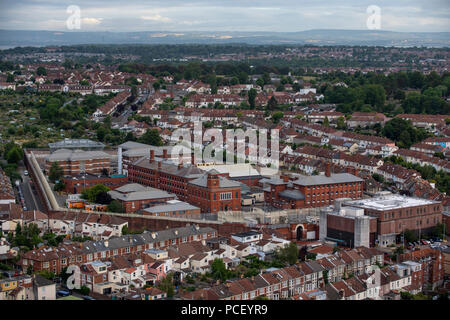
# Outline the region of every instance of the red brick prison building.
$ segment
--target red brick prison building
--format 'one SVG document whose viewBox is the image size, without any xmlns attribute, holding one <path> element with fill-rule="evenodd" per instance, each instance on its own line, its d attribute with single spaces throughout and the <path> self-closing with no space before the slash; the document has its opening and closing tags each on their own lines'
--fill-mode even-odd
<svg viewBox="0 0 450 320">
<path fill-rule="evenodd" d="M 129 181 L 156 188 L 175 194 L 180 200 L 188 202 L 196 206 L 200 207 L 203 213 L 211 213 L 222 211 L 241 210 L 241 187 L 240 183 L 230 180 L 227 174 L 222 174 L 215 170 L 211 170 L 207 173 L 194 165 L 188 164 L 184 165 L 181 163 L 177 165 L 167 159 L 158 161 L 154 158 L 154 151 L 150 150 L 150 156 L 142 158 L 128 166 L 128 173 Z"/>
<path fill-rule="evenodd" d="M 356 176 L 348 173 L 330 174 L 329 164 L 328 163 L 325 175 L 307 176 L 302 176 L 291 182 L 287 176 L 271 179 L 265 183 L 269 185 L 264 189 L 265 201 L 272 206 L 283 209 L 296 209 L 328 206 L 333 204 L 335 199 L 342 198 L 347 198 L 358 199 L 362 197 L 363 189 L 363 180 Z"/>
<path fill-rule="evenodd" d="M 111 155 L 108 154 L 102 151 L 88 151 L 78 150 L 60 149 L 55 151 L 46 158 L 45 167 L 47 174 L 53 162 L 55 162 L 62 168 L 65 176 L 77 176 L 84 173 L 98 175 L 102 174 L 103 169 L 106 169 L 109 173 L 111 169 Z"/>
<path fill-rule="evenodd" d="M 186 202 L 175 200 L 171 200 L 166 203 L 161 205 L 156 205 L 143 210 L 144 215 L 158 216 L 181 217 L 188 217 L 197 216 L 201 213 L 201 209 Z"/>
<path fill-rule="evenodd" d="M 157 189 L 152 187 L 148 187 L 135 183 L 131 183 L 115 189 L 108 192 L 112 199 L 117 200 L 121 203 L 126 213 L 135 212 L 148 207 L 152 205 L 159 204 L 163 203 L 167 201 L 176 199 L 176 195 L 167 192 L 163 190 Z"/>
<path fill-rule="evenodd" d="M 132 141 L 128 141 L 118 146 L 118 162 L 119 174 L 122 168 L 122 174 L 127 174 L 129 165 L 144 157 L 148 156 L 152 149 L 153 156 L 153 160 L 159 161 L 165 159 L 171 159 L 178 162 L 178 155 L 176 155 L 177 159 L 171 158 L 176 156 L 171 153 L 173 147 L 169 146 L 159 147 L 140 143 Z M 191 155 L 184 155 L 182 160 L 187 162 L 191 161 Z"/>
<path fill-rule="evenodd" d="M 386 195 L 373 198 L 349 201 L 342 201 L 342 208 L 338 205 L 335 210 L 337 212 L 322 212 L 320 220 L 320 238 L 329 237 L 347 242 L 353 237 L 358 237 L 370 241 L 370 245 L 388 246 L 388 245 L 402 242 L 402 235 L 405 230 L 411 230 L 420 235 L 431 233 L 436 225 L 442 222 L 442 205 L 440 202 L 423 199 L 393 195 Z M 361 220 L 356 224 L 352 225 L 349 221 L 349 216 L 354 216 L 353 220 Z M 373 229 L 372 218 L 376 218 L 376 230 Z M 347 214 L 346 211 L 351 212 L 357 212 L 354 214 Z M 370 219 L 370 223 L 364 220 Z"/>
<path fill-rule="evenodd" d="M 70 193 L 77 194 L 81 193 L 84 189 L 92 187 L 99 184 L 105 185 L 111 189 L 115 189 L 124 185 L 128 183 L 128 177 L 124 175 L 115 175 L 107 176 L 101 175 L 84 174 L 76 176 L 70 176 L 64 177 L 63 181 L 65 185 L 64 191 Z"/>
<path fill-rule="evenodd" d="M 188 182 L 187 186 L 187 190 L 190 202 L 200 207 L 202 212 L 215 213 L 219 211 L 239 211 L 241 208 L 241 185 L 239 182 L 233 181 L 223 176 L 217 171 L 214 169 L 209 171 L 209 172 L 198 178 Z"/>
<path fill-rule="evenodd" d="M 184 166 L 180 164 L 177 165 L 170 161 L 166 160 L 155 160 L 154 151 L 150 149 L 150 157 L 143 157 L 128 166 L 128 173 L 129 181 L 156 188 L 175 194 L 183 201 L 187 201 L 187 182 L 200 177 L 206 172 L 194 166 Z"/>
</svg>

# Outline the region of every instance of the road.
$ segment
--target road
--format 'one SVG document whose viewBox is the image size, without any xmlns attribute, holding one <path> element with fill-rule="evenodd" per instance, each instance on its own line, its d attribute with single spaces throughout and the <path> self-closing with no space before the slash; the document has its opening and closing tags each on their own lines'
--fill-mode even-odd
<svg viewBox="0 0 450 320">
<path fill-rule="evenodd" d="M 24 172 L 26 170 L 24 166 L 19 166 L 18 169 L 19 172 L 22 177 L 22 183 L 20 183 L 20 187 L 21 187 L 25 202 L 25 206 L 27 210 L 38 210 L 44 212 L 44 208 L 38 195 L 33 184 L 30 180 L 29 176 L 25 175 Z"/>
<path fill-rule="evenodd" d="M 141 104 L 145 101 L 147 100 L 148 96 L 146 95 L 142 97 L 139 97 L 131 103 L 127 103 L 127 104 L 122 112 L 117 118 L 113 118 L 112 120 L 112 124 L 117 126 L 118 124 L 119 128 L 126 124 L 128 121 L 128 117 L 132 115 L 133 114 L 132 107 L 133 105 L 137 104 Z"/>
</svg>

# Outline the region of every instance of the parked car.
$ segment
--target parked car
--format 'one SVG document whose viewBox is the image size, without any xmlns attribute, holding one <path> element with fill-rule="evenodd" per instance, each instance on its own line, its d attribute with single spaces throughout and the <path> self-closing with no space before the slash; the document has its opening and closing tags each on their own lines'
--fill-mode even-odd
<svg viewBox="0 0 450 320">
<path fill-rule="evenodd" d="M 82 298 L 85 300 L 97 300 L 95 298 L 88 296 L 83 296 Z"/>
<path fill-rule="evenodd" d="M 70 295 L 70 292 L 66 290 L 58 290 L 57 293 L 58 296 L 65 297 Z"/>
<path fill-rule="evenodd" d="M 421 242 L 423 245 L 429 245 L 430 244 L 429 241 L 428 241 L 424 239 L 422 239 Z"/>
<path fill-rule="evenodd" d="M 25 170 L 24 173 L 25 176 L 29 176 L 27 175 L 29 174 L 27 170 Z"/>
</svg>

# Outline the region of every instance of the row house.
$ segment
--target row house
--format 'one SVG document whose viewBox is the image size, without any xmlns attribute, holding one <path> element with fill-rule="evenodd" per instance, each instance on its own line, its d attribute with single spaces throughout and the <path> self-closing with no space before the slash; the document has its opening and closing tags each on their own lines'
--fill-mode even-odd
<svg viewBox="0 0 450 320">
<path fill-rule="evenodd" d="M 324 135 L 332 136 L 336 136 L 336 137 L 340 135 L 337 130 L 319 124 L 311 123 L 298 119 L 292 119 L 291 122 L 291 126 L 298 131 L 306 133 L 313 136 L 317 136 L 320 137 Z"/>
<path fill-rule="evenodd" d="M 399 114 L 395 116 L 402 119 L 411 121 L 411 122 L 414 126 L 421 127 L 427 129 L 433 129 L 434 127 L 438 127 L 446 124 L 444 119 L 448 118 L 448 115 L 435 115 L 415 114 Z"/>
<path fill-rule="evenodd" d="M 411 179 L 411 178 L 420 177 L 420 173 L 415 170 L 411 169 L 407 169 L 400 165 L 390 163 L 386 162 L 376 170 L 376 173 L 384 177 L 385 181 L 392 182 L 399 188 L 404 189 L 405 183 Z"/>
<path fill-rule="evenodd" d="M 442 146 L 433 144 L 422 143 L 418 143 L 411 146 L 410 149 L 411 150 L 419 152 L 432 156 L 436 153 L 440 152 L 444 153 L 443 152 L 447 149 Z"/>
<path fill-rule="evenodd" d="M 164 248 L 174 244 L 205 240 L 212 238 L 217 236 L 217 231 L 208 227 L 201 228 L 197 226 L 188 226 L 186 227 L 162 230 L 155 232 L 145 232 L 141 234 L 136 234 L 117 237 L 113 237 L 107 240 L 91 241 L 86 241 L 82 243 L 64 243 L 56 247 L 43 246 L 37 249 L 31 250 L 25 253 L 19 263 L 19 264 L 25 272 L 31 265 L 34 271 L 47 270 L 56 273 L 60 273 L 63 268 L 71 264 L 75 264 L 79 265 L 96 260 L 133 253 L 143 252 L 143 251 L 154 248 Z"/>
<path fill-rule="evenodd" d="M 313 123 L 319 122 L 323 123 L 326 117 L 331 122 L 336 122 L 339 117 L 345 117 L 344 113 L 338 112 L 312 112 L 306 116 L 307 120 L 308 120 Z"/>
<path fill-rule="evenodd" d="M 239 105 L 244 99 L 237 95 L 232 94 L 224 95 L 217 94 L 209 95 L 205 95 L 195 94 L 190 97 L 186 100 L 185 105 L 188 108 L 195 108 L 208 107 L 209 105 L 213 105 L 217 103 L 223 104 L 227 108 L 231 107 L 235 107 Z"/>
<path fill-rule="evenodd" d="M 443 147 L 447 149 L 450 149 L 450 137 L 430 137 L 426 139 L 421 142 L 427 144 L 431 145 L 435 145 Z"/>
<path fill-rule="evenodd" d="M 382 157 L 383 158 L 388 157 L 393 155 L 393 153 L 399 149 L 397 146 L 385 145 L 367 145 L 362 153 L 363 155 L 374 156 Z"/>
<path fill-rule="evenodd" d="M 368 126 L 372 126 L 376 124 L 380 124 L 382 126 L 390 119 L 384 115 L 385 114 L 379 113 L 354 112 L 351 118 L 346 121 L 347 127 L 350 128 L 355 128 L 359 126 L 359 127 L 364 128 Z"/>
<path fill-rule="evenodd" d="M 359 144 L 359 147 L 364 149 L 365 148 L 370 145 L 378 145 L 395 146 L 395 142 L 389 139 L 382 137 L 367 135 L 359 134 L 351 132 L 342 132 L 342 134 L 338 137 L 336 138 L 340 138 L 349 141 L 347 140 L 353 141 Z"/>
<path fill-rule="evenodd" d="M 377 172 L 377 169 L 383 165 L 383 160 L 358 154 L 349 155 L 342 153 L 340 155 L 341 157 L 338 163 L 343 166 L 351 166 L 357 168 L 358 170 L 362 170 L 370 172 L 372 174 Z"/>
<path fill-rule="evenodd" d="M 420 152 L 408 149 L 398 149 L 393 155 L 399 156 L 407 162 L 416 163 L 421 165 L 421 166 L 425 165 L 429 165 L 433 167 L 438 171 L 442 170 L 447 173 L 450 172 L 450 163 L 448 160 L 444 160 L 437 157 L 432 157 Z"/>
<path fill-rule="evenodd" d="M 400 255 L 400 259 L 404 264 L 406 260 L 407 261 L 412 261 L 420 264 L 422 274 L 423 286 L 428 289 L 434 290 L 442 284 L 444 279 L 444 259 L 441 251 L 437 249 L 428 248 L 424 248 L 424 249 L 413 251 Z"/>
<path fill-rule="evenodd" d="M 11 300 L 19 301 L 30 300 L 56 300 L 56 284 L 52 281 L 47 279 L 40 275 L 36 274 L 32 276 L 26 275 L 20 275 L 0 280 L 0 300 Z"/>
<path fill-rule="evenodd" d="M 111 115 L 115 112 L 118 106 L 126 102 L 127 99 L 131 96 L 131 92 L 127 91 L 124 91 L 119 93 L 114 97 L 107 102 L 102 106 L 97 109 L 93 114 L 94 119 L 95 118 L 99 118 Z"/>
<path fill-rule="evenodd" d="M 118 93 L 126 92 L 131 93 L 131 87 L 123 85 L 98 85 L 100 86 L 95 86 L 93 89 L 94 94 L 99 95 L 107 95 L 111 93 L 115 94 Z"/>
</svg>

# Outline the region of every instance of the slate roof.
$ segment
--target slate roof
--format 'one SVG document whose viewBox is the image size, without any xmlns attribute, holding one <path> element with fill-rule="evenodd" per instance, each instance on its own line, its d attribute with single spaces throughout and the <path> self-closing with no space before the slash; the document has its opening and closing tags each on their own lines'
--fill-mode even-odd
<svg viewBox="0 0 450 320">
<path fill-rule="evenodd" d="M 232 188 L 241 187 L 240 183 L 236 182 L 237 181 L 230 180 L 222 176 L 218 176 L 219 182 L 219 187 L 222 188 Z M 208 174 L 204 174 L 204 175 L 200 177 L 189 182 L 191 184 L 196 185 L 202 187 L 207 187 L 207 182 Z"/>
<path fill-rule="evenodd" d="M 330 184 L 343 183 L 360 182 L 364 181 L 362 179 L 356 176 L 346 173 L 339 173 L 337 174 L 333 174 L 329 177 L 320 175 L 312 176 L 303 176 L 292 183 L 304 186 L 321 185 Z"/>
<path fill-rule="evenodd" d="M 304 200 L 305 198 L 304 194 L 297 190 L 291 190 L 287 189 L 279 193 L 279 196 L 290 199 L 295 200 Z"/>
</svg>

